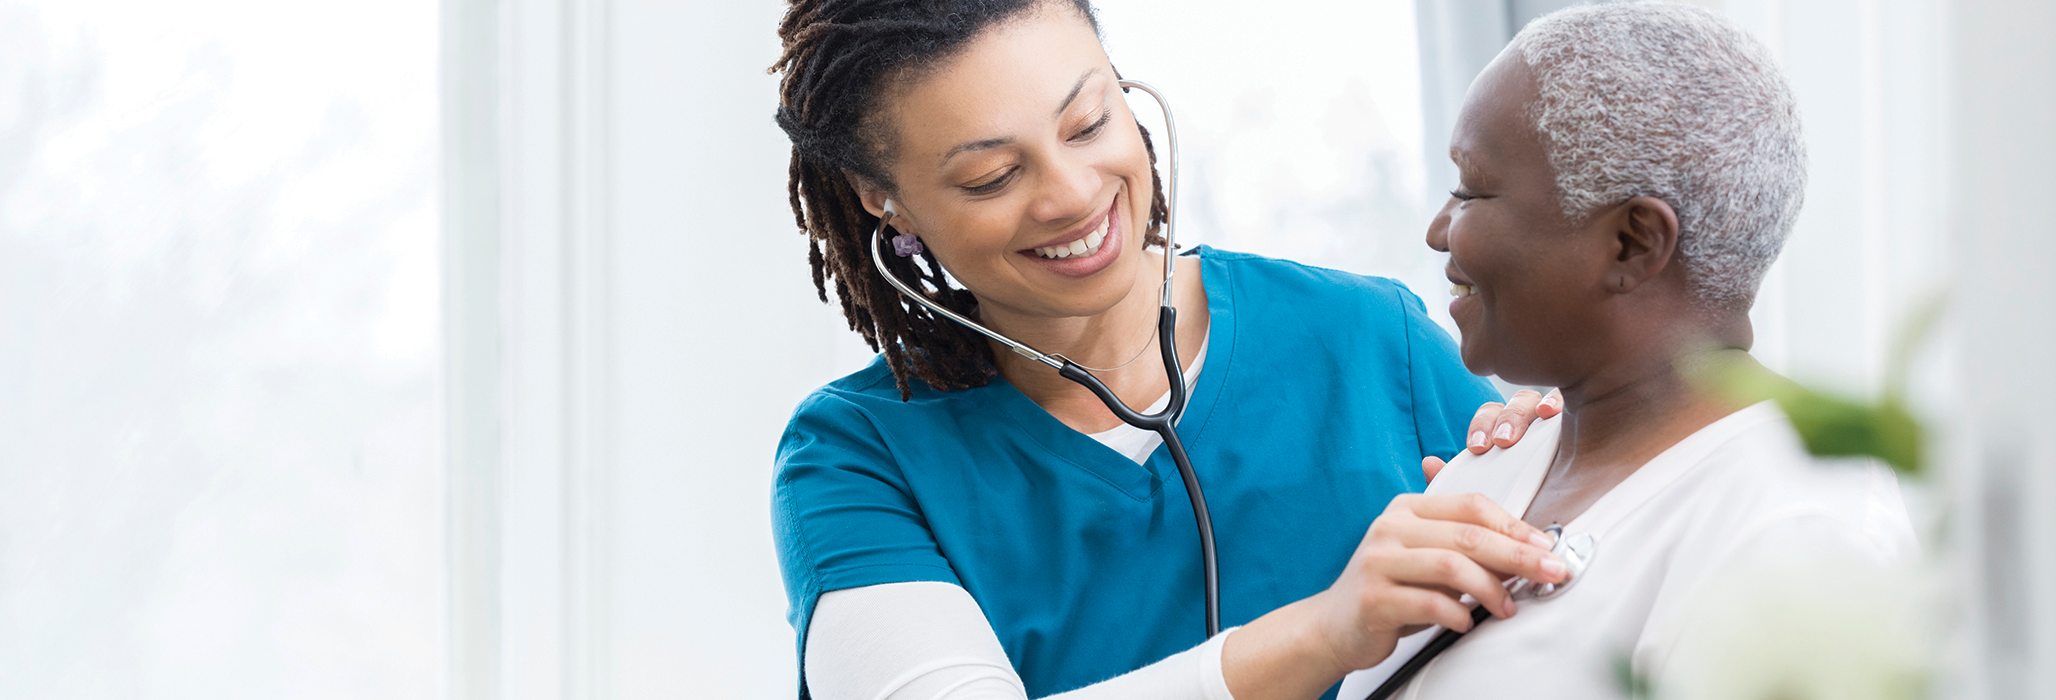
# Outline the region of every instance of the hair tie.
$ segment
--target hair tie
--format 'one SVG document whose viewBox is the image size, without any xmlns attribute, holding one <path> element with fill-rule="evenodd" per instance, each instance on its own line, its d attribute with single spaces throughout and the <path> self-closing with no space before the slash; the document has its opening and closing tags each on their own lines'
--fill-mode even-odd
<svg viewBox="0 0 2056 700">
<path fill-rule="evenodd" d="M 909 257 L 921 254 L 925 249 L 919 237 L 909 233 L 903 233 L 893 237 L 891 241 L 895 252 L 899 257 Z"/>
</svg>

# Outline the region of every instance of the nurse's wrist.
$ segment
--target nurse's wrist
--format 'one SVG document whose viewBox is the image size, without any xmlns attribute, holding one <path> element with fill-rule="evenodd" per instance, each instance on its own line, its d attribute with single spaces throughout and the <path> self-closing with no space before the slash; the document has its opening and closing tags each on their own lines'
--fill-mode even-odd
<svg viewBox="0 0 2056 700">
<path fill-rule="evenodd" d="M 1221 661 L 1224 680 L 1236 700 L 1299 700 L 1316 698 L 1353 669 L 1335 645 L 1317 596 L 1284 606 L 1245 625 L 1224 642 Z"/>
</svg>

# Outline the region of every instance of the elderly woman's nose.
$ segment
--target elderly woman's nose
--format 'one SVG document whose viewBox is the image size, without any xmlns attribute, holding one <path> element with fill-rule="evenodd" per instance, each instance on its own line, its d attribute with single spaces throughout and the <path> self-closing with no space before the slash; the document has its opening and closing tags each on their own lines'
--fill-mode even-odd
<svg viewBox="0 0 2056 700">
<path fill-rule="evenodd" d="M 1446 205 L 1435 217 L 1431 222 L 1426 235 L 1426 244 L 1437 252 L 1448 252 L 1448 230 L 1451 220 L 1449 209 Z"/>
<path fill-rule="evenodd" d="M 1031 214 L 1036 219 L 1044 221 L 1064 221 L 1099 213 L 1095 209 L 1103 203 L 1097 201 L 1104 182 L 1101 172 L 1089 163 L 1079 160 L 1055 160 L 1045 170 Z"/>
</svg>

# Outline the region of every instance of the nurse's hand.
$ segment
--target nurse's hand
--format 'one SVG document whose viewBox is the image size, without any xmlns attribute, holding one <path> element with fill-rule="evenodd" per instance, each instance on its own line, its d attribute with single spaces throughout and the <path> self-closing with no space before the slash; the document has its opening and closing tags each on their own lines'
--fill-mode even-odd
<svg viewBox="0 0 2056 700">
<path fill-rule="evenodd" d="M 1504 448 L 1514 445 L 1524 436 L 1530 424 L 1538 418 L 1552 417 L 1562 412 L 1563 400 L 1560 390 L 1552 389 L 1546 397 L 1530 389 L 1518 390 L 1504 405 L 1493 401 L 1482 405 L 1474 415 L 1467 432 L 1467 449 L 1474 454 L 1482 454 L 1493 446 Z"/>
<path fill-rule="evenodd" d="M 1563 581 L 1563 563 L 1547 553 L 1547 536 L 1508 513 L 1487 497 L 1472 495 L 1403 495 L 1394 499 L 1370 528 L 1342 574 L 1327 590 L 1275 610 L 1234 631 L 1222 649 L 1223 677 L 1236 700 L 1309 700 L 1319 696 L 1353 670 L 1374 666 L 1391 654 L 1399 638 L 1433 623 L 1464 632 L 1471 628 L 1470 609 L 1459 600 L 1468 593 L 1501 618 L 1514 614 L 1513 604 L 1500 581 L 1514 574 L 1545 582 Z"/>
<path fill-rule="evenodd" d="M 1467 431 L 1467 450 L 1475 454 L 1482 454 L 1494 445 L 1503 448 L 1516 444 L 1525 434 L 1531 423 L 1536 419 L 1554 417 L 1562 412 L 1563 400 L 1560 390 L 1552 389 L 1546 397 L 1532 390 L 1523 389 L 1515 393 L 1505 404 L 1490 402 L 1482 405 L 1474 415 Z M 1427 480 L 1432 481 L 1445 464 L 1444 460 L 1431 455 L 1423 458 L 1422 469 Z"/>
<path fill-rule="evenodd" d="M 1550 538 L 1480 494 L 1398 496 L 1372 525 L 1342 575 L 1322 596 L 1327 597 L 1330 645 L 1351 669 L 1372 667 L 1391 653 L 1399 638 L 1433 624 L 1461 632 L 1471 629 L 1470 608 L 1459 600 L 1466 593 L 1501 619 L 1515 615 L 1515 604 L 1501 582 L 1510 576 L 1523 576 L 1546 583 L 1564 579 L 1563 563 L 1548 552 Z"/>
</svg>

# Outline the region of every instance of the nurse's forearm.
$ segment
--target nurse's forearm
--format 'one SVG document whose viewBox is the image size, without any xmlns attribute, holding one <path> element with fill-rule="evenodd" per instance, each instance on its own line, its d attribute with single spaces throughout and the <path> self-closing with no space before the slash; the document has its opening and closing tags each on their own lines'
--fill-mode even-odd
<svg viewBox="0 0 2056 700">
<path fill-rule="evenodd" d="M 1305 700 L 1318 697 L 1354 669 L 1337 657 L 1331 643 L 1323 634 L 1322 613 L 1312 599 L 1305 599 L 1275 610 L 1240 628 L 1227 639 L 1222 654 L 1223 675 L 1235 700 Z"/>
</svg>

